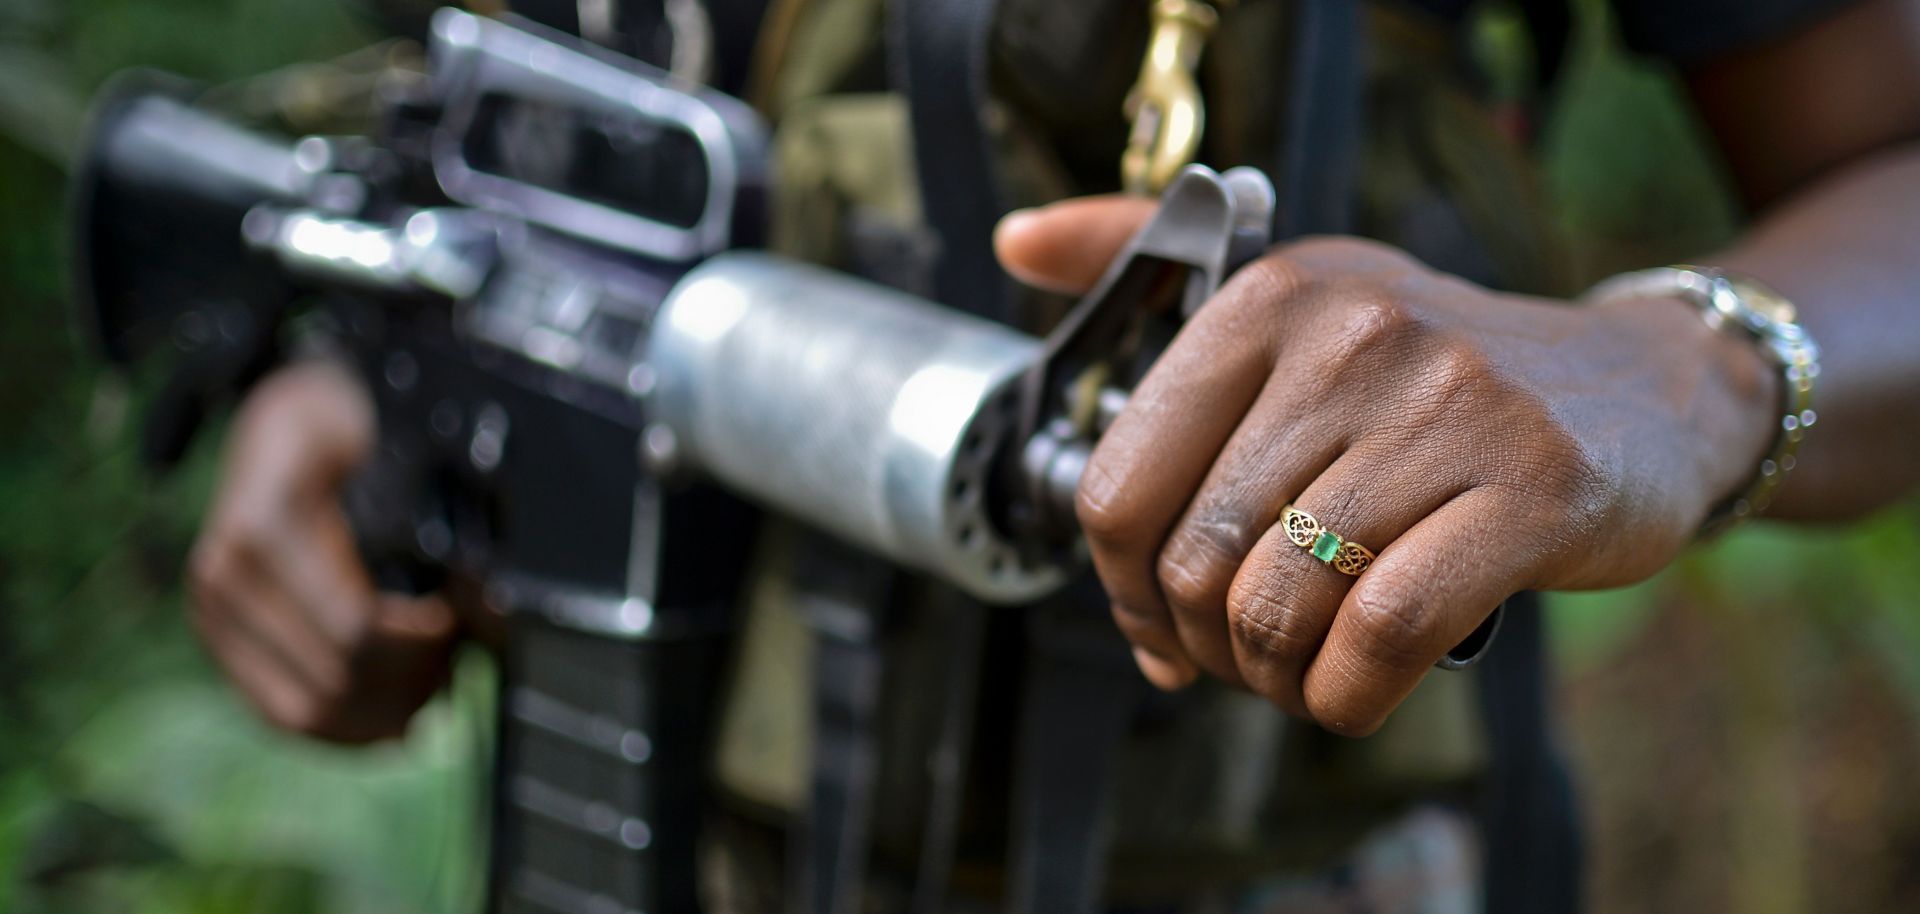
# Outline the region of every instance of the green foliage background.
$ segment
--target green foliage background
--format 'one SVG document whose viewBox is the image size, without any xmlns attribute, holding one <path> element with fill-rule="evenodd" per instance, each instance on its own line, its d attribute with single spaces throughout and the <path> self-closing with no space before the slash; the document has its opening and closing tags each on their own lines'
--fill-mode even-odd
<svg viewBox="0 0 1920 914">
<path fill-rule="evenodd" d="M 471 909 L 479 822 L 471 798 L 484 739 L 489 672 L 483 661 L 463 664 L 453 699 L 432 706 L 404 745 L 348 753 L 267 734 L 220 684 L 183 625 L 176 573 L 211 478 L 213 453 L 205 446 L 176 474 L 157 481 L 134 461 L 132 422 L 143 386 L 109 377 L 70 329 L 63 292 L 63 178 L 89 93 L 118 68 L 151 64 L 215 82 L 350 51 L 374 38 L 366 21 L 336 0 L 0 0 L 0 314 L 0 912 L 115 911 L 435 912 Z M 1906 777 L 1920 757 L 1920 523 L 1908 508 L 1851 528 L 1814 532 L 1755 529 L 1693 554 L 1652 582 L 1621 592 L 1555 598 L 1553 610 L 1570 740 L 1587 781 L 1595 844 L 1597 909 L 1771 912 L 1920 910 L 1920 813 Z M 1546 180 L 1587 275 L 1685 256 L 1728 236 L 1739 219 L 1669 78 L 1613 49 L 1599 4 L 1580 0 L 1581 25 L 1554 120 L 1545 125 Z M 1494 13 L 1482 22 L 1482 51 L 1515 68 L 1513 19 Z"/>
</svg>

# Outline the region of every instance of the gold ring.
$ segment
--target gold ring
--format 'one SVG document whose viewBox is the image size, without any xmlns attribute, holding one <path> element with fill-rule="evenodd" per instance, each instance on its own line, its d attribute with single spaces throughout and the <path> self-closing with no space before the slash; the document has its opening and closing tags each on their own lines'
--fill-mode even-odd
<svg viewBox="0 0 1920 914">
<path fill-rule="evenodd" d="M 1324 528 L 1314 516 L 1289 504 L 1284 508 L 1282 521 L 1287 538 L 1339 572 L 1352 576 L 1358 576 L 1366 570 L 1375 558 L 1375 553 Z"/>
</svg>

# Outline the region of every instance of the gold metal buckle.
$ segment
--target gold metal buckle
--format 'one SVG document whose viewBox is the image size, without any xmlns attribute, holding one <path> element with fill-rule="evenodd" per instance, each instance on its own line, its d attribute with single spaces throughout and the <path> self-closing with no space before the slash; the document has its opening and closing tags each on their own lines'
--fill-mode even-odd
<svg viewBox="0 0 1920 914">
<path fill-rule="evenodd" d="M 1158 194 L 1195 158 L 1204 129 L 1204 101 L 1194 74 L 1203 46 L 1219 20 L 1214 6 L 1202 0 L 1155 0 L 1152 7 L 1152 33 L 1139 76 L 1126 101 L 1125 111 L 1132 124 L 1128 146 L 1121 160 L 1123 185 L 1131 193 Z"/>
</svg>

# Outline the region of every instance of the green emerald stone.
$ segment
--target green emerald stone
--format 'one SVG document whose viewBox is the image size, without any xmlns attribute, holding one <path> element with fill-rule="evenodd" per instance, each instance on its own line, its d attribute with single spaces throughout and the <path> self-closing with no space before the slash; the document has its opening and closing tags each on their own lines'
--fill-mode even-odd
<svg viewBox="0 0 1920 914">
<path fill-rule="evenodd" d="M 1314 556 L 1324 562 L 1330 562 L 1338 551 L 1342 544 L 1341 538 L 1333 533 L 1322 531 L 1312 543 L 1311 552 Z"/>
</svg>

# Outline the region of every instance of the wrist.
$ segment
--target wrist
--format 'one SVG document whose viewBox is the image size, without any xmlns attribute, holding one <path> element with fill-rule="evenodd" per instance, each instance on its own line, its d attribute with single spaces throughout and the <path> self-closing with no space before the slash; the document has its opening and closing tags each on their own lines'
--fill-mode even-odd
<svg viewBox="0 0 1920 914">
<path fill-rule="evenodd" d="M 1737 493 L 1716 503 L 1702 528 L 1702 534 L 1713 535 L 1762 512 L 1794 464 L 1797 447 L 1816 417 L 1812 407 L 1813 386 L 1819 374 L 1819 348 L 1798 323 L 1795 306 L 1770 288 L 1751 278 L 1710 267 L 1677 266 L 1625 273 L 1607 280 L 1588 293 L 1588 301 L 1599 302 L 1668 298 L 1690 305 L 1703 324 L 1724 338 L 1736 341 L 1759 360 L 1775 383 L 1769 444 L 1756 469 Z M 1733 378 L 1739 389 L 1748 370 L 1733 368 L 1723 359 L 1710 359 L 1720 365 L 1722 379 Z"/>
<path fill-rule="evenodd" d="M 1662 379 L 1655 387 L 1669 408 L 1676 433 L 1689 443 L 1699 482 L 1697 512 L 1703 517 L 1739 497 L 1753 484 L 1758 470 L 1772 449 L 1780 428 L 1782 374 L 1752 342 L 1706 326 L 1693 304 L 1678 296 L 1648 296 L 1594 302 L 1593 307 L 1639 327 L 1645 346 L 1643 364 Z"/>
<path fill-rule="evenodd" d="M 1710 490 L 1709 511 L 1716 512 L 1751 490 L 1779 435 L 1783 380 L 1779 370 L 1752 341 L 1701 326 L 1705 334 L 1703 361 L 1712 368 L 1722 402 L 1714 410 L 1726 420 L 1722 443 L 1712 457 L 1718 471 Z M 1676 303 L 1683 309 L 1690 310 L 1685 302 Z M 1741 510 L 1742 519 L 1749 512 Z"/>
</svg>

